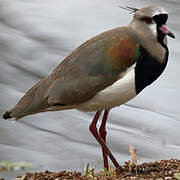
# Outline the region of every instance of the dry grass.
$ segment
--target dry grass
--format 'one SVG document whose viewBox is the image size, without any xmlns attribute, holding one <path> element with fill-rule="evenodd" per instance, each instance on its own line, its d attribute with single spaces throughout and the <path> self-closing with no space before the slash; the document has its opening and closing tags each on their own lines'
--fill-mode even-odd
<svg viewBox="0 0 180 180">
<path fill-rule="evenodd" d="M 132 180 L 130 179 L 137 180 L 135 179 L 142 180 L 146 179 L 153 180 L 153 179 L 160 180 L 171 180 L 169 179 L 176 180 L 180 180 L 180 160 L 176 159 L 166 160 L 157 161 L 153 162 L 138 164 L 138 158 L 136 154 L 136 149 L 131 146 L 129 146 L 129 151 L 131 159 L 123 165 L 117 168 L 117 169 L 110 167 L 109 170 L 105 170 L 100 172 L 95 173 L 95 168 L 90 169 L 89 164 L 87 164 L 86 169 L 86 171 L 84 175 L 79 172 L 69 172 L 65 171 L 55 172 L 48 172 L 50 171 L 43 172 L 27 173 L 23 176 L 22 177 L 18 177 L 14 180 L 65 180 L 69 179 L 76 180 L 118 180 L 116 179 L 123 180 Z"/>
</svg>

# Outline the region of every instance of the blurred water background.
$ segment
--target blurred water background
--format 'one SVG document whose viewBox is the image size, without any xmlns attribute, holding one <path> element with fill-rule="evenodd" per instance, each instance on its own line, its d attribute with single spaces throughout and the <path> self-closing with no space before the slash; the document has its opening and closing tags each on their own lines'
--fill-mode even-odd
<svg viewBox="0 0 180 180">
<path fill-rule="evenodd" d="M 136 98 L 126 104 L 111 110 L 107 126 L 108 130 L 107 143 L 117 159 L 120 163 L 129 160 L 128 145 L 131 145 L 137 149 L 137 153 L 141 162 L 165 159 L 176 158 L 180 158 L 180 143 L 179 139 L 180 133 L 180 78 L 179 74 L 180 68 L 180 28 L 179 24 L 180 12 L 180 1 L 176 0 L 136 0 L 132 1 L 128 0 L 95 0 L 91 1 L 79 0 L 12 0 L 0 0 L 0 117 L 0 161 L 5 161 L 16 162 L 23 161 L 32 163 L 36 170 L 76 170 L 83 171 L 88 163 L 97 170 L 102 168 L 102 159 L 100 147 L 88 130 L 89 125 L 93 117 L 93 113 L 86 113 L 75 110 L 40 114 L 26 117 L 13 124 L 8 121 L 2 121 L 2 115 L 6 110 L 10 108 L 23 96 L 25 92 L 41 79 L 49 74 L 69 53 L 83 42 L 96 35 L 104 31 L 120 26 L 125 25 L 131 21 L 133 15 L 118 7 L 126 5 L 139 8 L 148 5 L 157 5 L 165 7 L 169 13 L 168 27 L 175 33 L 176 39 L 169 39 L 169 46 L 170 54 L 168 66 L 163 74 L 154 84 L 147 88 Z M 15 177 L 23 172 L 13 172 L 11 173 L 0 173 L 0 177 Z"/>
</svg>

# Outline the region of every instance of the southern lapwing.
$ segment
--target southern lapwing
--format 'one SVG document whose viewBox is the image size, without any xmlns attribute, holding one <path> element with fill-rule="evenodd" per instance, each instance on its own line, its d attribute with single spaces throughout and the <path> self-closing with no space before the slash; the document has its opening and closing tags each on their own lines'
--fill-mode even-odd
<svg viewBox="0 0 180 180">
<path fill-rule="evenodd" d="M 42 80 L 30 89 L 15 106 L 4 114 L 3 118 L 17 120 L 25 116 L 37 113 L 49 111 L 57 111 L 71 109 L 76 109 L 84 111 L 97 111 L 89 128 L 90 131 L 102 147 L 104 166 L 108 170 L 108 157 L 112 160 L 113 164 L 118 167 L 118 163 L 106 145 L 106 122 L 108 115 L 110 109 L 114 107 L 122 104 L 133 98 L 143 90 L 147 86 L 156 80 L 163 72 L 167 64 L 169 51 L 167 45 L 167 39 L 166 35 L 175 38 L 174 34 L 167 28 L 166 24 L 168 17 L 168 12 L 161 7 L 150 6 L 139 9 L 127 7 L 125 7 L 134 13 L 134 16 L 131 22 L 126 26 L 113 29 L 96 36 L 82 44 L 60 63 L 50 75 Z M 96 125 L 101 113 L 104 109 L 104 114 L 101 125 L 98 132 Z"/>
</svg>

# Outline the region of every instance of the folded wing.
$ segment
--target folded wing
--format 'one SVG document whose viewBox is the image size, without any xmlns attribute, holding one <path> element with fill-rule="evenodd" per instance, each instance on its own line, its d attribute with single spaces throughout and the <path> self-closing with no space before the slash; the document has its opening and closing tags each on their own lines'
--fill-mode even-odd
<svg viewBox="0 0 180 180">
<path fill-rule="evenodd" d="M 134 64 L 137 58 L 138 52 L 138 44 L 132 39 L 128 35 L 125 27 L 121 28 L 117 28 L 113 30 L 103 33 L 91 39 L 83 44 L 71 53 L 58 67 L 46 78 L 41 81 L 29 90 L 21 100 L 17 104 L 11 111 L 13 116 L 17 118 L 20 118 L 26 115 L 44 111 L 48 108 L 54 106 L 62 106 L 75 105 L 80 104 L 90 99 L 99 92 L 112 84 L 125 75 L 125 71 Z"/>
</svg>

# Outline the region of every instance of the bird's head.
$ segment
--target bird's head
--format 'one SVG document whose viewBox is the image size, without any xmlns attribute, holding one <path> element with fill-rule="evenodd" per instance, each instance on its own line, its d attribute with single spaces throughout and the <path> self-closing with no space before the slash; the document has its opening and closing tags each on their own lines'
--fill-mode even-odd
<svg viewBox="0 0 180 180">
<path fill-rule="evenodd" d="M 175 38 L 175 35 L 168 29 L 166 25 L 168 17 L 168 13 L 167 12 L 164 8 L 155 6 L 149 6 L 147 7 L 146 7 L 139 9 L 127 7 L 125 8 L 127 9 L 134 13 L 134 17 L 130 25 L 138 34 L 144 36 L 143 38 L 146 37 L 156 39 L 160 42 L 162 42 L 164 41 L 164 37 L 167 35 L 173 38 Z"/>
</svg>

